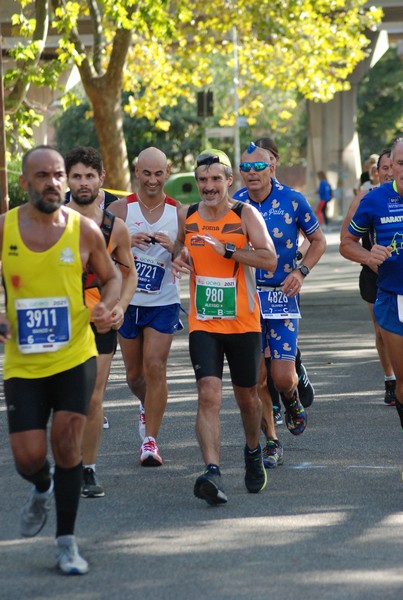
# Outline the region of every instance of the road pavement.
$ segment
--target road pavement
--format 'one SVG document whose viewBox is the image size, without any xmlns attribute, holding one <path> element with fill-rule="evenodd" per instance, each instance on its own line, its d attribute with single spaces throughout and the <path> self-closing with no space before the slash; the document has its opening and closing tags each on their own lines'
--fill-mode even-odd
<svg viewBox="0 0 403 600">
<path fill-rule="evenodd" d="M 400 600 L 403 596 L 403 570 L 399 562 L 403 526 L 402 435 L 395 409 L 383 406 L 383 377 L 375 349 L 373 331 L 366 305 L 359 297 L 357 280 L 359 267 L 339 257 L 337 233 L 328 233 L 328 251 L 303 284 L 300 341 L 303 359 L 317 394 L 309 413 L 308 427 L 302 436 L 294 437 L 282 425 L 279 429 L 285 457 L 284 465 L 268 472 L 268 487 L 259 495 L 248 494 L 243 483 L 243 432 L 226 371 L 223 384 L 222 427 L 222 471 L 229 504 L 213 508 L 193 496 L 193 484 L 203 467 L 194 432 L 196 397 L 194 379 L 188 356 L 186 331 L 176 335 L 169 362 L 169 403 L 158 441 L 164 461 L 162 468 L 144 468 L 139 465 L 138 406 L 126 387 L 120 352 L 115 358 L 104 405 L 111 427 L 104 432 L 97 470 L 107 493 L 104 499 L 81 499 L 77 528 L 79 547 L 91 565 L 89 574 L 80 578 L 59 575 L 54 567 L 54 511 L 40 536 L 26 541 L 18 536 L 19 511 L 29 492 L 29 485 L 15 473 L 8 444 L 4 398 L 0 397 L 0 550 L 1 554 L 0 597 L 6 600 L 86 599 L 219 600 L 297 600 Z"/>
</svg>

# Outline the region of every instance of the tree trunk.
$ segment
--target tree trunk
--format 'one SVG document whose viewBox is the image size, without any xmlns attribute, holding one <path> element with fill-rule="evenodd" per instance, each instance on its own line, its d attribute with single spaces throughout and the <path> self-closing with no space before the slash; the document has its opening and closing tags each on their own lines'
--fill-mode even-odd
<svg viewBox="0 0 403 600">
<path fill-rule="evenodd" d="M 115 93 L 109 88 L 107 92 L 103 89 L 103 84 L 95 90 L 86 88 L 93 110 L 93 117 L 104 165 L 106 176 L 105 186 L 113 189 L 131 192 L 131 188 L 130 171 L 128 161 L 127 150 L 123 130 L 123 115 L 120 96 L 120 89 Z"/>
</svg>

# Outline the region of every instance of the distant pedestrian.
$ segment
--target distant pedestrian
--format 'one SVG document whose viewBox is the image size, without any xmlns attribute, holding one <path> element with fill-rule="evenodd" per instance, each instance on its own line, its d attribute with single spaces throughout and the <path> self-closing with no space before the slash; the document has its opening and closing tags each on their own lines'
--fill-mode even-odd
<svg viewBox="0 0 403 600">
<path fill-rule="evenodd" d="M 321 225 L 325 225 L 327 227 L 329 224 L 329 218 L 327 212 L 329 202 L 333 199 L 333 191 L 330 184 L 327 180 L 326 174 L 322 171 L 319 171 L 317 174 L 319 180 L 319 184 L 317 192 L 319 197 L 319 203 L 318 207 L 317 212 L 318 219 Z"/>
</svg>

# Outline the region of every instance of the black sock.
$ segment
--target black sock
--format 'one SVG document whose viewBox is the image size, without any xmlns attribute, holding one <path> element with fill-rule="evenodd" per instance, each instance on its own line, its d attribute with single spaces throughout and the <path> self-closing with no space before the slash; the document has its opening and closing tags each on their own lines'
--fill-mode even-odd
<svg viewBox="0 0 403 600">
<path fill-rule="evenodd" d="M 216 474 L 221 475 L 219 466 L 218 466 L 214 464 L 209 464 L 206 466 L 206 470 L 212 473 L 212 474 Z"/>
<path fill-rule="evenodd" d="M 67 469 L 62 468 L 56 465 L 54 477 L 57 525 L 56 537 L 67 535 L 73 535 L 75 522 L 77 514 L 79 501 L 81 492 L 82 474 L 82 463 L 80 462 L 77 466 Z"/>
<path fill-rule="evenodd" d="M 43 493 L 49 490 L 51 483 L 50 465 L 47 459 L 42 468 L 36 473 L 30 476 L 25 475 L 25 474 L 18 470 L 18 473 L 26 480 L 34 484 L 35 487 L 38 492 Z"/>
<path fill-rule="evenodd" d="M 260 449 L 260 448 L 259 444 L 255 449 L 251 450 L 247 445 L 246 448 L 249 455 L 253 455 L 258 453 Z"/>
<path fill-rule="evenodd" d="M 266 358 L 265 361 L 266 365 L 267 377 L 267 384 L 268 388 L 272 401 L 273 409 L 280 409 L 280 396 L 278 391 L 275 386 L 272 378 L 270 369 L 271 367 L 271 358 Z"/>
<path fill-rule="evenodd" d="M 302 361 L 301 357 L 301 353 L 298 347 L 297 346 L 297 351 L 296 355 L 295 366 L 298 377 L 301 375 L 301 371 L 300 373 Z"/>
</svg>

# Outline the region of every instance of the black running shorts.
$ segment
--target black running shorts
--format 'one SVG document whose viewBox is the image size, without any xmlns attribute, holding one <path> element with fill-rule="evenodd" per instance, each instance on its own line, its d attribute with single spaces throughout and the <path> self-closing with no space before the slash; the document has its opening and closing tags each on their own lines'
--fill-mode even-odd
<svg viewBox="0 0 403 600">
<path fill-rule="evenodd" d="M 117 346 L 117 331 L 113 329 L 105 333 L 98 333 L 94 324 L 91 322 L 91 327 L 94 333 L 97 350 L 99 354 L 115 354 Z"/>
<path fill-rule="evenodd" d="M 62 410 L 87 415 L 89 403 L 94 389 L 96 377 L 96 358 L 94 357 L 82 364 L 69 370 L 47 377 L 35 379 L 11 378 L 4 381 L 4 390 L 7 408 L 9 434 L 36 429 L 46 429 L 52 409 L 54 412 Z"/>
<path fill-rule="evenodd" d="M 369 303 L 374 304 L 376 300 L 377 292 L 377 274 L 373 270 L 366 266 L 363 266 L 359 278 L 359 286 L 360 292 L 362 299 Z"/>
<path fill-rule="evenodd" d="M 233 384 L 240 387 L 252 387 L 257 384 L 260 359 L 260 340 L 261 334 L 257 332 L 249 332 L 242 334 L 218 334 L 202 331 L 193 331 L 189 337 L 189 351 L 195 374 L 197 380 L 210 375 L 222 379 L 224 362 L 224 355 L 227 360 Z"/>
</svg>

